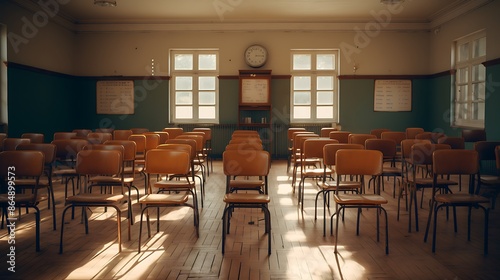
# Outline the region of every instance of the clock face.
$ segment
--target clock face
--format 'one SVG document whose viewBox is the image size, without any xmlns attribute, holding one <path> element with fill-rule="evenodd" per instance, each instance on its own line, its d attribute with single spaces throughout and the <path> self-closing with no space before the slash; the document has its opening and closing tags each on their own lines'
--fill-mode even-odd
<svg viewBox="0 0 500 280">
<path fill-rule="evenodd" d="M 264 65 L 266 63 L 268 54 L 267 55 L 267 51 L 263 46 L 257 45 L 253 45 L 248 47 L 245 51 L 245 61 L 249 66 L 254 67 L 260 67 Z"/>
</svg>

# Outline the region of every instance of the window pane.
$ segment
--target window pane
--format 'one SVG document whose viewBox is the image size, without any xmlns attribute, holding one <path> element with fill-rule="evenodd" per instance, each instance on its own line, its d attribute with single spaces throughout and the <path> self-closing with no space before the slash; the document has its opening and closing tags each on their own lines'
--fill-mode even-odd
<svg viewBox="0 0 500 280">
<path fill-rule="evenodd" d="M 216 98 L 215 92 L 199 92 L 199 101 L 198 101 L 200 105 L 215 105 Z"/>
<path fill-rule="evenodd" d="M 309 54 L 294 54 L 293 57 L 293 70 L 310 70 L 311 68 L 311 55 Z"/>
<path fill-rule="evenodd" d="M 457 83 L 467 83 L 468 81 L 468 69 L 466 66 L 465 68 L 461 68 L 457 70 Z"/>
<path fill-rule="evenodd" d="M 216 81 L 215 77 L 211 76 L 207 77 L 199 77 L 199 90 L 215 90 Z"/>
<path fill-rule="evenodd" d="M 193 88 L 192 77 L 181 76 L 177 76 L 175 79 L 175 90 L 192 90 Z"/>
<path fill-rule="evenodd" d="M 317 105 L 333 105 L 333 92 L 331 91 L 318 91 L 317 94 Z"/>
<path fill-rule="evenodd" d="M 333 90 L 334 82 L 333 76 L 318 76 L 317 79 L 317 90 Z"/>
<path fill-rule="evenodd" d="M 333 54 L 318 54 L 316 57 L 316 69 L 319 70 L 334 70 L 335 68 L 335 62 L 334 64 L 335 59 L 335 55 Z"/>
<path fill-rule="evenodd" d="M 309 92 L 294 92 L 294 96 L 293 103 L 295 105 L 310 105 L 311 103 L 311 93 Z"/>
<path fill-rule="evenodd" d="M 478 65 L 476 65 L 472 66 L 472 82 L 480 81 L 484 81 L 485 79 L 485 69 L 484 65 L 480 64 Z"/>
<path fill-rule="evenodd" d="M 311 77 L 309 76 L 295 76 L 293 80 L 294 82 L 293 89 L 296 90 L 310 90 L 311 88 Z"/>
<path fill-rule="evenodd" d="M 485 101 L 485 89 L 484 84 L 486 83 L 476 83 L 472 85 L 473 97 L 473 101 Z"/>
<path fill-rule="evenodd" d="M 457 103 L 456 108 L 457 111 L 456 112 L 457 119 L 466 119 L 467 115 L 467 104 L 465 103 Z"/>
<path fill-rule="evenodd" d="M 175 114 L 175 118 L 180 119 L 191 119 L 193 118 L 193 114 L 192 107 L 190 106 L 176 106 Z"/>
<path fill-rule="evenodd" d="M 190 105 L 193 103 L 192 99 L 192 92 L 182 92 L 180 91 L 175 93 L 175 104 L 178 105 Z"/>
<path fill-rule="evenodd" d="M 469 58 L 469 43 L 465 43 L 459 46 L 458 55 L 458 61 L 460 62 L 467 61 Z"/>
<path fill-rule="evenodd" d="M 468 94 L 467 85 L 465 85 L 457 87 L 457 101 L 463 102 L 468 100 L 467 96 Z"/>
<path fill-rule="evenodd" d="M 216 55 L 214 54 L 200 54 L 199 57 L 199 64 L 198 66 L 199 70 L 216 70 Z"/>
<path fill-rule="evenodd" d="M 477 120 L 484 120 L 485 110 L 485 103 L 481 102 L 482 103 L 472 103 L 474 104 L 473 106 L 472 119 Z"/>
<path fill-rule="evenodd" d="M 294 106 L 293 109 L 293 117 L 297 119 L 309 119 L 311 116 L 310 112 L 311 110 L 309 106 Z"/>
<path fill-rule="evenodd" d="M 316 110 L 317 110 L 317 116 L 315 116 L 319 119 L 324 119 L 328 118 L 329 119 L 333 118 L 333 107 L 331 106 L 318 106 Z"/>
<path fill-rule="evenodd" d="M 175 55 L 174 68 L 176 70 L 193 70 L 193 55 L 191 54 L 177 54 Z"/>
<path fill-rule="evenodd" d="M 473 58 L 481 57 L 486 55 L 486 37 L 483 37 L 473 41 L 473 55 L 472 53 Z"/>
<path fill-rule="evenodd" d="M 216 115 L 215 114 L 215 106 L 200 106 L 199 109 L 199 118 L 202 119 L 215 119 Z"/>
</svg>

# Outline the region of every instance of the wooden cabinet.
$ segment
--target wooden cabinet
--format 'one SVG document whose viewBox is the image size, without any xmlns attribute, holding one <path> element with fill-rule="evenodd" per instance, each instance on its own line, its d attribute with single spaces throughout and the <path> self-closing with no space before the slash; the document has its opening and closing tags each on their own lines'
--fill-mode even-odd
<svg viewBox="0 0 500 280">
<path fill-rule="evenodd" d="M 243 127 L 269 127 L 271 123 L 271 107 L 271 70 L 239 70 L 239 96 L 238 119 L 238 126 Z"/>
</svg>

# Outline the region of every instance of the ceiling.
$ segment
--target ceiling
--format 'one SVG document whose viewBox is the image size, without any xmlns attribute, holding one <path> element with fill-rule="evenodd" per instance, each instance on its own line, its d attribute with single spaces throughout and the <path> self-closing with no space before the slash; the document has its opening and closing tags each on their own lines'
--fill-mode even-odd
<svg viewBox="0 0 500 280">
<path fill-rule="evenodd" d="M 230 26 L 236 24 L 245 24 L 250 30 L 252 24 L 260 25 L 265 24 L 313 24 L 317 26 L 321 24 L 327 24 L 329 29 L 333 25 L 351 24 L 376 20 L 378 15 L 390 16 L 382 19 L 394 24 L 416 25 L 432 28 L 458 15 L 470 11 L 493 0 L 405 0 L 402 5 L 388 6 L 381 4 L 379 0 L 139 0 L 116 0 L 117 7 L 103 7 L 94 5 L 94 0 L 70 0 L 65 4 L 60 4 L 58 8 L 57 20 L 76 30 L 96 29 L 96 26 L 129 25 L 171 25 L 175 24 L 204 25 Z M 39 0 L 9 0 L 34 11 L 40 10 Z"/>
</svg>

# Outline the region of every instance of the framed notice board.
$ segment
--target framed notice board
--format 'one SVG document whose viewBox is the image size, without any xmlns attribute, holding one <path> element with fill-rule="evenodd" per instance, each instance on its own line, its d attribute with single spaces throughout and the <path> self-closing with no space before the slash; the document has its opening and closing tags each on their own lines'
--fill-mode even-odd
<svg viewBox="0 0 500 280">
<path fill-rule="evenodd" d="M 270 79 L 267 77 L 242 77 L 240 80 L 241 91 L 240 89 L 241 96 L 240 101 L 241 105 L 270 105 Z"/>
<path fill-rule="evenodd" d="M 134 82 L 127 80 L 118 80 L 114 81 L 98 81 L 96 88 L 96 104 L 97 114 L 134 114 Z"/>
<path fill-rule="evenodd" d="M 399 112 L 412 111 L 412 84 L 411 80 L 403 80 L 394 79 L 390 80 L 375 80 L 374 93 L 374 111 L 385 112 Z"/>
</svg>

